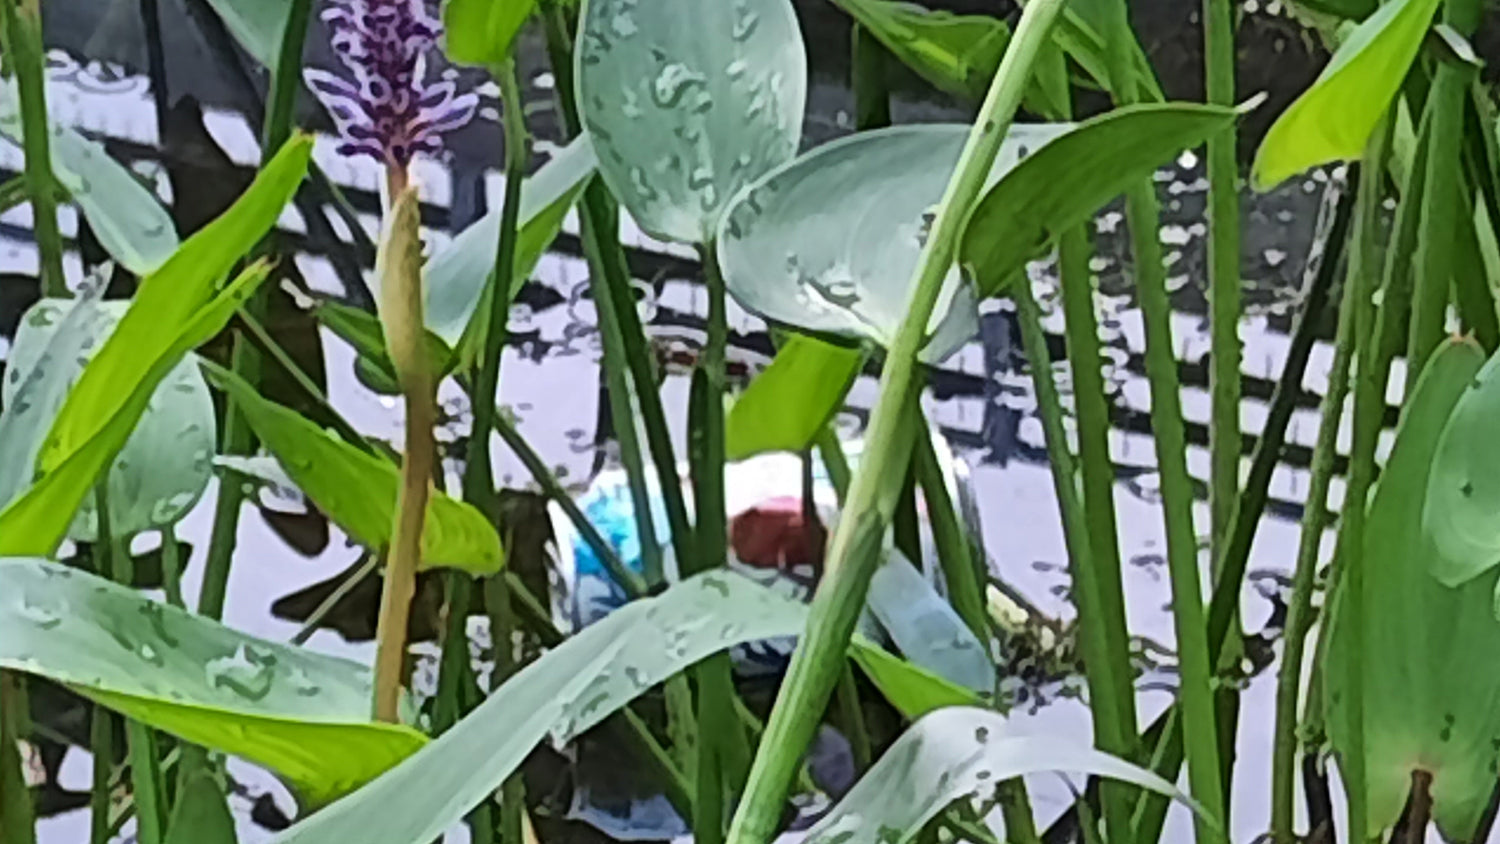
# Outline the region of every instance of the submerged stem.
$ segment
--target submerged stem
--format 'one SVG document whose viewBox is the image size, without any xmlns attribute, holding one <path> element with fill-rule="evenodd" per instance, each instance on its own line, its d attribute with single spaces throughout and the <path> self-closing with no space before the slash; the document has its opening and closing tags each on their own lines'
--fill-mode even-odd
<svg viewBox="0 0 1500 844">
<path fill-rule="evenodd" d="M 907 462 L 912 434 L 906 406 L 916 382 L 917 355 L 926 338 L 927 327 L 953 261 L 957 241 L 970 208 L 978 196 L 1054 22 L 1064 4 L 1061 0 L 1034 0 L 1026 6 L 939 207 L 933 229 L 910 284 L 910 300 L 882 373 L 880 397 L 871 416 L 865 453 L 855 471 L 845 511 L 832 540 L 823 578 L 813 599 L 809 620 L 791 661 L 750 774 L 746 792 L 731 826 L 729 840 L 738 844 L 766 842 L 774 836 L 785 798 L 803 751 L 809 744 L 839 675 L 847 645 L 868 590 L 893 509 L 901 473 L 892 470 Z"/>
</svg>

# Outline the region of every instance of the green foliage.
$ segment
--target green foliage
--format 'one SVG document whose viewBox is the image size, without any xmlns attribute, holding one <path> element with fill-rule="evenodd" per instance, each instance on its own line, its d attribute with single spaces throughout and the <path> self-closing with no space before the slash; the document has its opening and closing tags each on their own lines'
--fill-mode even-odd
<svg viewBox="0 0 1500 844">
<path fill-rule="evenodd" d="M 1482 367 L 1483 353 L 1470 341 L 1448 341 L 1435 352 L 1410 397 L 1392 450 L 1370 504 L 1361 561 L 1366 624 L 1356 632 L 1342 618 L 1342 603 L 1335 606 L 1326 674 L 1330 738 L 1345 763 L 1351 753 L 1364 753 L 1367 767 L 1368 824 L 1373 833 L 1396 822 L 1415 770 L 1432 774 L 1433 817 L 1446 837 L 1470 839 L 1490 796 L 1500 739 L 1500 673 L 1495 662 L 1500 650 L 1500 627 L 1490 606 L 1498 574 L 1493 572 L 1454 589 L 1444 585 L 1427 570 L 1436 550 L 1421 525 L 1428 492 L 1427 475 L 1437 456 L 1443 428 Z M 1345 672 L 1339 668 L 1355 646 L 1364 650 L 1364 736 L 1350 736 Z"/>
<path fill-rule="evenodd" d="M 140 722 L 195 743 L 241 757 L 272 770 L 289 782 L 312 807 L 359 787 L 423 745 L 425 737 L 410 728 L 369 722 L 370 679 L 368 669 L 358 664 L 247 636 L 204 618 L 156 602 L 128 588 L 53 563 L 30 559 L 0 559 L 0 577 L 7 586 L 0 598 L 0 666 L 61 682 L 92 700 Z"/>
<path fill-rule="evenodd" d="M 215 417 L 211 396 L 191 354 L 178 363 L 156 389 L 146 409 L 110 469 L 108 495 L 111 531 L 124 538 L 176 523 L 196 504 L 211 476 L 210 459 L 214 450 Z M 0 390 L 5 412 L 0 417 L 0 450 L 8 478 L 0 484 L 0 502 L 6 502 L 28 478 L 46 430 L 87 361 L 98 352 L 130 304 L 123 301 L 98 302 L 92 294 L 76 300 L 43 299 L 24 314 L 7 362 L 7 380 Z M 94 541 L 98 530 L 93 496 L 86 498 L 67 533 L 75 541 Z M 20 450 L 13 460 L 8 455 L 13 448 Z"/>
<path fill-rule="evenodd" d="M 546 735 L 569 736 L 598 722 L 666 677 L 731 644 L 791 634 L 802 627 L 806 609 L 739 576 L 723 571 L 700 575 L 672 587 L 658 597 L 633 602 L 583 630 L 517 673 L 473 712 L 439 738 L 370 785 L 293 826 L 273 839 L 274 844 L 307 844 L 311 842 L 358 841 L 364 844 L 411 844 L 433 840 L 491 794 Z"/>
<path fill-rule="evenodd" d="M 124 166 L 109 157 L 101 145 L 64 126 L 54 125 L 51 129 L 50 157 L 53 175 L 67 194 L 79 207 L 102 246 L 122 266 L 134 273 L 144 275 L 157 269 L 177 248 L 178 240 L 172 219 L 153 194 Z M 0 134 L 20 144 L 22 137 L 22 120 L 12 85 L 0 85 Z"/>
<path fill-rule="evenodd" d="M 1382 5 L 1345 37 L 1322 74 L 1276 121 L 1260 144 L 1252 170 L 1252 185 L 1264 191 L 1315 165 L 1359 158 L 1371 134 L 1396 95 L 1423 42 L 1439 4 L 1438 0 L 1393 0 Z"/>
<path fill-rule="evenodd" d="M 807 335 L 793 334 L 782 345 L 770 366 L 755 378 L 729 411 L 726 423 L 726 459 L 733 461 L 772 451 L 800 452 L 806 450 L 839 410 L 866 358 L 863 350 L 826 342 Z"/>
<path fill-rule="evenodd" d="M 385 549 L 391 540 L 392 519 L 400 481 L 400 468 L 393 463 L 342 440 L 289 409 L 268 400 L 231 372 L 220 370 L 213 373 L 214 385 L 231 395 L 256 434 L 295 483 L 326 515 L 360 543 L 371 549 Z M 423 526 L 421 563 L 423 568 L 456 568 L 475 574 L 494 574 L 504 565 L 504 555 L 498 535 L 490 521 L 476 508 L 434 489 L 429 500 Z"/>
<path fill-rule="evenodd" d="M 268 68 L 276 66 L 282 38 L 293 0 L 206 0 L 231 34 L 252 57 Z"/>
<path fill-rule="evenodd" d="M 1442 429 L 1427 482 L 1422 524 L 1434 553 L 1426 559 L 1430 573 L 1446 586 L 1458 587 L 1500 564 L 1500 449 L 1496 449 L 1496 427 L 1500 420 L 1500 355 L 1486 363 L 1462 394 Z"/>
<path fill-rule="evenodd" d="M 978 706 L 982 700 L 972 691 L 950 682 L 908 661 L 891 654 L 857 635 L 851 642 L 849 654 L 892 705 L 905 717 L 915 719 L 941 708 L 952 706 Z"/>
<path fill-rule="evenodd" d="M 730 293 L 743 306 L 774 322 L 891 345 L 911 294 L 909 284 L 931 229 L 934 211 L 963 148 L 968 131 L 967 126 L 938 124 L 897 127 L 862 133 L 824 145 L 774 171 L 744 190 L 729 207 L 718 240 L 718 255 Z M 974 297 L 955 270 L 947 275 L 923 353 L 925 362 L 941 361 L 978 332 Z M 1015 127 L 999 153 L 989 178 L 993 180 L 1027 154 L 1065 130 L 1060 124 Z"/>
<path fill-rule="evenodd" d="M 450 59 L 459 64 L 495 66 L 509 59 L 517 34 L 536 9 L 537 0 L 446 0 L 443 9 L 443 18 L 446 35 L 444 49 Z"/>
<path fill-rule="evenodd" d="M 940 90 L 973 100 L 982 98 L 997 69 L 1010 37 L 1009 27 L 1003 20 L 983 15 L 957 15 L 941 11 L 931 11 L 916 5 L 895 0 L 836 0 L 837 4 L 874 35 L 894 56 Z"/>
<path fill-rule="evenodd" d="M 582 121 L 598 152 L 600 175 L 643 230 L 660 239 L 690 243 L 711 242 L 722 210 L 741 187 L 792 158 L 800 138 L 806 97 L 806 54 L 791 0 L 750 0 L 707 4 L 693 0 L 660 0 L 639 4 L 631 0 L 585 0 L 579 31 L 576 64 L 577 101 Z"/>
<path fill-rule="evenodd" d="M 222 785 L 207 772 L 189 775 L 180 790 L 167 829 L 166 844 L 236 844 L 237 836 L 234 819 L 230 812 Z"/>
<path fill-rule="evenodd" d="M 995 295 L 1011 282 L 1029 261 L 1043 256 L 1063 232 L 1088 220 L 1096 211 L 1185 148 L 1195 146 L 1233 123 L 1237 112 L 1227 108 L 1185 103 L 1167 103 L 1123 107 L 1089 120 L 1046 144 L 993 185 L 971 213 L 958 259 L 983 296 Z"/>
<path fill-rule="evenodd" d="M 969 795 L 989 792 L 997 783 L 1026 774 L 1049 771 L 1081 772 L 1119 780 L 1172 796 L 1196 809 L 1190 798 L 1153 773 L 1078 742 L 1050 736 L 1014 736 L 1004 716 L 989 710 L 957 706 L 939 709 L 925 716 L 903 734 L 842 800 L 807 833 L 808 844 L 870 844 L 907 840 L 953 801 Z"/>
</svg>

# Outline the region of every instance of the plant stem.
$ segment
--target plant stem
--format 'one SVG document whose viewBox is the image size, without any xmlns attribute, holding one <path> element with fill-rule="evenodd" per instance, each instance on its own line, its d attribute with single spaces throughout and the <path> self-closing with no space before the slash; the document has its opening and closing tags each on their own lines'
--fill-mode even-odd
<svg viewBox="0 0 1500 844">
<path fill-rule="evenodd" d="M 92 708 L 90 735 L 90 751 L 92 758 L 92 781 L 90 807 L 91 817 L 90 844 L 108 844 L 110 839 L 111 777 L 114 753 L 114 730 L 112 713 L 102 706 L 95 704 Z"/>
<path fill-rule="evenodd" d="M 886 49 L 867 28 L 857 22 L 851 25 L 851 82 L 855 103 L 855 127 L 861 131 L 883 127 L 891 124 L 889 91 L 886 82 L 886 72 L 889 55 Z"/>
<path fill-rule="evenodd" d="M 181 587 L 182 562 L 174 526 L 166 525 L 161 530 L 161 564 L 164 590 L 168 603 L 179 608 L 185 608 Z"/>
<path fill-rule="evenodd" d="M 3 4 L 4 44 L 16 76 L 22 129 L 22 144 L 24 155 L 24 176 L 33 211 L 34 233 L 39 254 L 41 284 L 44 297 L 64 297 L 68 295 L 62 264 L 63 245 L 57 219 L 57 184 L 53 175 L 50 148 L 50 123 L 46 103 L 46 61 L 39 2 L 35 0 L 6 0 Z"/>
<path fill-rule="evenodd" d="M 491 638 L 494 660 L 490 686 L 492 693 L 514 674 L 517 667 L 513 649 L 515 627 L 509 583 L 504 576 L 495 576 L 485 580 L 485 605 L 489 616 Z M 499 840 L 505 844 L 522 844 L 523 838 L 525 788 L 520 772 L 515 772 L 502 784 L 500 831 Z"/>
<path fill-rule="evenodd" d="M 311 0 L 293 0 L 284 30 L 272 82 L 272 104 L 265 114 L 262 127 L 261 164 L 267 164 L 290 135 L 297 93 L 300 89 L 302 48 L 310 15 Z M 230 569 L 237 540 L 237 524 L 245 496 L 238 483 L 219 483 L 214 518 L 197 609 L 199 613 L 213 619 L 222 618 Z M 226 455 L 249 455 L 254 448 L 254 435 L 232 397 L 226 407 L 220 453 Z M 236 335 L 231 354 L 231 369 L 251 386 L 259 386 L 261 371 L 259 355 L 242 335 Z M 253 317 L 264 316 L 267 290 L 257 292 L 241 311 Z M 194 760 L 188 759 L 182 767 L 185 775 L 195 768 Z"/>
<path fill-rule="evenodd" d="M 704 274 L 709 300 L 706 341 L 700 361 L 702 396 L 699 420 L 702 428 L 694 428 L 694 434 L 702 435 L 702 458 L 695 462 L 693 476 L 698 558 L 678 559 L 684 576 L 723 566 L 727 558 L 725 483 L 725 431 L 724 398 L 727 392 L 725 361 L 728 331 L 725 283 L 720 270 L 714 248 L 710 245 L 702 248 Z"/>
<path fill-rule="evenodd" d="M 25 175 L 23 174 L 0 183 L 0 214 L 20 205 L 27 200 L 27 184 Z"/>
<path fill-rule="evenodd" d="M 473 421 L 464 478 L 464 498 L 478 505 L 488 504 L 495 492 L 489 450 L 490 435 L 494 424 L 500 369 L 515 273 L 515 256 L 521 190 L 529 157 L 529 151 L 522 98 L 513 60 L 491 71 L 500 88 L 505 142 L 505 185 L 495 262 L 490 281 L 490 311 L 484 323 L 482 354 L 472 401 Z"/>
<path fill-rule="evenodd" d="M 731 826 L 729 840 L 735 844 L 760 844 L 772 838 L 797 765 L 818 724 L 840 672 L 851 633 L 864 602 L 894 505 L 901 473 L 892 471 L 907 462 L 913 434 L 906 405 L 917 382 L 916 360 L 970 208 L 977 199 L 1062 4 L 1062 0 L 1032 0 L 1026 7 L 939 206 L 932 232 L 913 275 L 905 317 L 891 345 L 882 376 L 880 397 L 871 416 L 866 450 L 853 477 L 847 505 L 832 540 L 822 580 L 813 599 L 807 627 L 796 648 L 753 765 L 745 794 Z"/>
<path fill-rule="evenodd" d="M 21 674 L 0 670 L 0 838 L 10 844 L 36 844 L 35 813 L 19 750 L 19 742 L 28 732 L 28 702 L 25 683 Z"/>
<path fill-rule="evenodd" d="M 306 643 L 317 630 L 320 623 L 348 594 L 366 578 L 375 572 L 379 563 L 378 555 L 366 552 L 361 565 L 347 578 L 338 585 L 312 612 L 295 635 L 289 640 L 291 644 L 300 646 Z"/>
<path fill-rule="evenodd" d="M 435 459 L 433 428 L 436 423 L 434 385 L 426 353 L 420 247 L 420 223 L 415 189 L 408 184 L 404 168 L 393 166 L 387 170 L 391 206 L 386 215 L 382 252 L 381 319 L 394 368 L 402 390 L 406 414 L 403 459 L 392 534 L 389 545 L 377 629 L 373 710 L 376 720 L 398 723 L 410 609 L 422 553 L 421 542 Z"/>
<path fill-rule="evenodd" d="M 154 732 L 148 727 L 133 720 L 127 720 L 127 735 L 132 777 L 132 793 L 136 807 L 137 827 L 137 841 L 141 844 L 161 844 L 164 838 L 165 794 L 162 786 L 161 775 Z"/>
<path fill-rule="evenodd" d="M 1212 310 L 1210 387 L 1212 398 L 1210 434 L 1211 465 L 1210 496 L 1212 549 L 1217 552 L 1225 539 L 1239 487 L 1240 439 L 1240 366 L 1242 351 L 1238 330 L 1241 307 L 1240 252 L 1240 212 L 1237 179 L 1236 128 L 1232 126 L 1207 142 L 1207 160 L 1209 185 L 1209 282 Z M 1232 107 L 1235 95 L 1235 48 L 1231 0 L 1203 0 L 1207 102 Z"/>
<path fill-rule="evenodd" d="M 1284 635 L 1284 651 L 1279 668 L 1272 764 L 1271 802 L 1272 806 L 1271 833 L 1276 844 L 1295 844 L 1293 826 L 1296 767 L 1298 700 L 1306 636 L 1312 624 L 1311 598 L 1322 539 L 1327 523 L 1325 510 L 1337 449 L 1337 437 L 1348 387 L 1350 363 L 1360 347 L 1360 335 L 1353 329 L 1357 313 L 1370 306 L 1369 279 L 1373 278 L 1374 247 L 1378 234 L 1383 174 L 1378 164 L 1384 153 L 1384 132 L 1378 132 L 1365 155 L 1372 165 L 1361 169 L 1349 263 L 1335 341 L 1335 355 L 1329 376 L 1329 386 L 1321 402 L 1319 431 L 1311 466 L 1311 481 L 1306 501 Z"/>
</svg>

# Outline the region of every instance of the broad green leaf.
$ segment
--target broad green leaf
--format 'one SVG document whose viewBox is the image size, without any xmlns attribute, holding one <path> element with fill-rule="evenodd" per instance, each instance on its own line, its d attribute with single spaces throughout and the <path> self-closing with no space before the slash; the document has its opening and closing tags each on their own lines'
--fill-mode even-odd
<svg viewBox="0 0 1500 844">
<path fill-rule="evenodd" d="M 229 394 L 264 446 L 275 456 L 289 477 L 330 519 L 363 546 L 383 550 L 389 543 L 401 473 L 395 464 L 346 442 L 295 412 L 265 398 L 232 372 L 217 370 L 210 374 L 215 385 Z M 477 574 L 492 574 L 501 568 L 505 559 L 497 531 L 484 514 L 471 505 L 433 489 L 429 502 L 422 537 L 422 569 L 455 568 Z"/>
<path fill-rule="evenodd" d="M 773 322 L 889 344 L 903 319 L 909 299 L 907 288 L 933 216 L 969 133 L 967 125 L 938 124 L 896 127 L 858 134 L 829 143 L 770 173 L 741 192 L 729 207 L 718 240 L 718 256 L 728 289 L 740 304 Z M 941 361 L 978 332 L 977 309 L 969 289 L 953 271 L 929 327 L 934 334 L 922 356 L 929 362 Z M 1013 127 L 996 160 L 992 179 L 1067 127 L 1063 123 Z"/>
<path fill-rule="evenodd" d="M 1260 144 L 1252 169 L 1252 185 L 1259 190 L 1268 190 L 1288 178 L 1320 164 L 1359 158 L 1381 116 L 1387 111 L 1416 57 L 1439 5 L 1439 0 L 1391 0 L 1380 6 L 1345 38 L 1318 79 L 1276 120 Z"/>
<path fill-rule="evenodd" d="M 851 640 L 849 653 L 886 699 L 905 717 L 915 719 L 941 708 L 952 706 L 977 706 L 982 704 L 980 697 L 971 691 L 948 681 L 857 636 Z"/>
<path fill-rule="evenodd" d="M 179 243 L 173 220 L 157 199 L 128 169 L 111 158 L 101 145 L 64 126 L 53 124 L 50 148 L 54 176 L 87 218 L 90 226 L 102 246 L 121 266 L 138 275 L 144 275 L 157 269 L 176 249 Z M 21 140 L 21 121 L 13 83 L 0 84 L 0 134 L 19 144 Z"/>
<path fill-rule="evenodd" d="M 915 4 L 890 0 L 836 0 L 836 4 L 867 29 L 899 60 L 941 91 L 976 101 L 984 96 L 1009 42 L 1010 28 L 1003 20 L 984 15 L 957 15 L 944 11 L 931 11 Z"/>
<path fill-rule="evenodd" d="M 293 0 L 206 0 L 232 35 L 251 56 L 267 68 L 275 68 L 281 42 Z"/>
<path fill-rule="evenodd" d="M 926 578 L 898 551 L 892 550 L 878 567 L 869 585 L 867 605 L 896 646 L 910 661 L 956 685 L 978 693 L 993 693 L 996 686 L 996 670 L 986 647 Z"/>
<path fill-rule="evenodd" d="M 1027 774 L 1054 771 L 1086 773 L 1130 783 L 1175 798 L 1196 809 L 1191 798 L 1151 772 L 1067 736 L 1007 735 L 1012 731 L 1004 717 L 994 711 L 967 707 L 948 707 L 928 714 L 903 733 L 837 805 L 807 832 L 806 844 L 885 844 L 910 840 L 922 826 L 955 800 L 975 793 L 989 793 L 998 782 Z"/>
<path fill-rule="evenodd" d="M 863 350 L 829 343 L 807 335 L 791 334 L 778 351 L 770 366 L 758 375 L 729 411 L 726 426 L 726 458 L 734 461 L 773 451 L 802 452 L 841 408 L 845 396 L 863 365 L 865 354 Z"/>
<path fill-rule="evenodd" d="M 118 536 L 128 536 L 176 523 L 196 504 L 211 476 L 210 461 L 215 449 L 216 423 L 211 395 L 191 354 L 178 363 L 155 390 L 142 417 L 112 465 L 108 490 L 111 530 Z M 24 315 L 7 362 L 8 378 L 0 393 L 8 412 L 19 392 L 18 386 L 40 366 L 52 394 L 50 403 L 29 399 L 17 413 L 34 419 L 30 438 L 37 441 L 62 405 L 68 389 L 117 324 L 130 303 L 123 301 L 93 302 L 43 298 Z M 66 358 L 55 357 L 53 342 L 76 321 L 68 319 L 76 306 L 92 314 L 84 342 L 87 347 Z M 93 496 L 85 499 L 67 534 L 76 541 L 96 541 L 97 517 Z M 29 478 L 31 462 L 18 466 L 20 479 Z"/>
<path fill-rule="evenodd" d="M 363 844 L 409 844 L 432 841 L 490 795 L 548 733 L 563 738 L 599 721 L 668 676 L 732 644 L 798 633 L 806 619 L 805 608 L 739 575 L 723 570 L 703 574 L 673 586 L 658 597 L 632 602 L 580 632 L 522 670 L 451 730 L 374 782 L 276 836 L 272 844 L 322 844 L 348 841 Z"/>
<path fill-rule="evenodd" d="M 794 157 L 800 139 L 806 96 L 806 51 L 791 0 L 741 0 L 707 3 L 696 0 L 585 0 L 578 38 L 576 77 L 578 108 L 598 154 L 600 175 L 643 230 L 662 240 L 707 244 L 712 241 L 722 210 L 740 188 Z"/>
<path fill-rule="evenodd" d="M 216 334 L 270 271 L 264 263 L 253 265 L 226 287 L 219 286 L 234 266 L 269 231 L 302 180 L 310 159 L 311 138 L 300 134 L 287 143 L 228 210 L 185 242 L 162 267 L 143 279 L 130 307 L 98 354 L 88 363 L 54 420 L 37 459 L 42 478 L 22 497 L 0 512 L 0 555 L 50 556 L 62 538 L 75 513 L 97 479 L 123 447 L 158 385 L 187 353 Z"/>
<path fill-rule="evenodd" d="M 237 836 L 234 818 L 228 807 L 224 790 L 214 777 L 206 772 L 200 772 L 191 776 L 179 791 L 168 827 L 165 844 L 236 844 Z"/>
<path fill-rule="evenodd" d="M 536 0 L 446 0 L 443 10 L 445 36 L 444 51 L 454 63 L 490 67 L 498 65 L 509 59 L 514 39 L 536 8 Z"/>
<path fill-rule="evenodd" d="M 1032 260 L 1044 256 L 1058 234 L 1089 219 L 1097 210 L 1187 148 L 1195 147 L 1233 123 L 1238 112 L 1228 108 L 1187 103 L 1132 105 L 1092 118 L 1053 140 L 1001 178 L 983 197 L 971 215 L 961 242 L 959 260 L 966 273 L 976 281 L 981 298 L 997 294 Z"/>
<path fill-rule="evenodd" d="M 426 285 L 425 317 L 428 329 L 451 345 L 458 344 L 476 315 L 494 268 L 502 210 L 497 201 L 492 210 L 435 253 L 425 269 Z M 585 135 L 566 146 L 527 180 L 522 189 L 518 218 L 519 231 L 515 252 L 513 297 L 555 238 L 569 212 L 593 174 L 596 162 L 593 146 Z"/>
<path fill-rule="evenodd" d="M 1368 821 L 1372 832 L 1390 827 L 1401 812 L 1415 769 L 1432 774 L 1433 817 L 1447 840 L 1469 840 L 1494 788 L 1500 733 L 1500 624 L 1494 617 L 1492 598 L 1500 571 L 1493 570 L 1455 589 L 1442 585 L 1427 569 L 1435 549 L 1421 525 L 1430 472 L 1445 423 L 1481 368 L 1484 354 L 1470 341 L 1449 341 L 1434 353 L 1407 402 L 1392 450 L 1371 500 L 1363 543 L 1364 627 L 1362 631 L 1365 727 L 1362 746 L 1366 761 Z M 1335 606 L 1326 671 L 1329 734 L 1336 752 L 1345 757 L 1355 748 L 1348 728 L 1346 655 L 1351 645 L 1351 634 L 1340 604 Z"/>
<path fill-rule="evenodd" d="M 191 350 L 216 335 L 267 276 L 270 267 L 262 262 L 252 265 L 184 325 L 170 347 L 163 350 L 144 350 L 151 365 L 138 379 L 98 403 L 101 413 L 95 433 L 71 451 L 53 468 L 42 467 L 44 472 L 25 493 L 0 510 L 0 556 L 41 556 L 53 554 L 83 503 L 92 495 L 99 478 L 124 447 L 141 416 L 146 412 L 157 388 Z M 79 393 L 88 374 L 110 350 L 108 344 L 85 369 L 82 378 L 74 385 L 66 402 Z M 69 410 L 67 402 L 52 424 L 54 433 Z M 110 342 L 114 343 L 121 329 L 117 328 Z"/>
<path fill-rule="evenodd" d="M 1500 418 L 1500 355 L 1487 362 L 1462 395 L 1442 431 L 1428 478 L 1423 526 L 1436 553 L 1427 560 L 1429 570 L 1441 583 L 1454 588 L 1500 564 L 1500 449 L 1496 449 Z"/>
<path fill-rule="evenodd" d="M 321 805 L 362 785 L 424 745 L 425 736 L 407 727 L 369 722 L 370 675 L 363 665 L 247 636 L 207 619 L 152 600 L 126 587 L 53 563 L 32 559 L 3 559 L 0 568 L 0 666 L 57 681 L 111 709 L 180 738 L 240 757 L 272 770 L 295 787 L 307 806 Z"/>
</svg>

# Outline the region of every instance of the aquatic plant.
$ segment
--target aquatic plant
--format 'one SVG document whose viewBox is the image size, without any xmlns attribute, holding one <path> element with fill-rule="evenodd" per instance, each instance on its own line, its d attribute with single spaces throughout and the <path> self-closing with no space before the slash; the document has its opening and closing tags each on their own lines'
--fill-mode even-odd
<svg viewBox="0 0 1500 844">
<path fill-rule="evenodd" d="M 1496 484 L 1490 466 L 1500 334 L 1492 280 L 1500 269 L 1500 150 L 1493 107 L 1469 43 L 1483 14 L 1475 0 L 1308 1 L 1332 56 L 1324 72 L 1269 127 L 1247 175 L 1262 190 L 1318 166 L 1329 185 L 1280 377 L 1242 473 L 1237 132 L 1256 100 L 1237 105 L 1232 6 L 1204 0 L 1206 104 L 1165 98 L 1122 1 L 1029 0 L 1014 19 L 942 13 L 887 0 L 833 0 L 851 19 L 856 132 L 804 150 L 809 50 L 791 0 L 446 0 L 441 24 L 420 0 L 207 0 L 196 13 L 272 71 L 256 178 L 208 224 L 179 238 L 153 191 L 90 139 L 48 123 L 39 4 L 25 0 L 0 7 L 0 38 L 14 83 L 0 87 L 0 132 L 21 145 L 27 162 L 0 200 L 32 204 L 42 294 L 8 352 L 0 413 L 0 842 L 35 842 L 35 804 L 18 749 L 57 738 L 27 685 L 37 677 L 90 702 L 91 844 L 106 843 L 129 817 L 144 844 L 235 841 L 223 756 L 255 762 L 292 788 L 299 813 L 273 841 L 424 844 L 465 821 L 475 842 L 532 841 L 548 795 L 527 793 L 527 760 L 539 746 L 610 744 L 703 844 L 770 842 L 808 790 L 827 789 L 827 809 L 805 832 L 811 841 L 1158 841 L 1175 798 L 1203 843 L 1245 831 L 1233 795 L 1270 788 L 1272 841 L 1331 837 L 1330 776 L 1350 798 L 1340 827 L 1352 841 L 1486 838 L 1500 765 Z M 1030 368 L 1078 615 L 1067 629 L 1030 616 L 991 581 L 943 447 L 920 403 L 930 371 L 977 333 L 981 303 L 1008 299 Z M 1142 731 L 1125 605 L 1090 221 L 1119 196 L 1134 258 L 1179 679 L 1171 707 Z M 576 210 L 621 468 L 620 495 L 575 500 L 497 402 L 509 315 L 518 290 Z M 1278 670 L 1270 783 L 1250 782 L 1234 761 L 1248 638 L 1238 616 L 1247 567 L 1319 332 L 1337 323 Z M 331 122 L 340 154 L 384 169 L 374 312 L 330 300 L 305 311 L 282 290 L 274 225 L 300 191 L 327 190 L 295 108 L 305 83 Z M 242 503 L 258 484 L 293 488 L 361 550 L 291 645 L 221 624 Z M 1153 181 L 1159 165 L 1203 145 L 1208 148 L 1209 471 L 1194 478 Z M 670 432 L 670 392 L 645 332 L 618 227 L 623 212 L 649 234 L 696 250 L 707 295 L 704 340 L 688 383 L 686 477 Z M 438 72 L 445 60 L 485 71 L 501 99 L 505 190 L 497 209 L 429 251 L 412 166 L 479 113 L 478 71 Z M 350 424 L 287 333 L 298 318 L 352 346 L 363 383 L 404 398 L 400 455 Z M 1010 648 L 1082 673 L 1094 738 L 1021 736 L 1007 719 Z M 533 22 L 544 35 L 566 142 L 536 171 L 514 51 Z M 373 667 L 320 654 L 304 643 L 383 562 Z M 494 437 L 517 455 L 578 543 L 557 542 L 575 592 L 546 596 L 544 518 L 495 482 Z M 737 460 L 790 453 L 803 489 L 746 519 L 727 519 Z M 890 63 L 976 108 L 969 123 L 891 126 Z M 768 324 L 777 356 L 735 397 L 727 362 L 730 299 Z M 461 491 L 443 489 L 434 392 L 448 378 L 470 401 Z M 1041 831 L 1024 775 L 1061 768 L 1098 777 L 1053 830 Z M 182 594 L 185 554 L 174 527 L 207 487 L 217 496 L 200 595 Z M 74 203 L 115 263 L 75 285 L 57 204 Z M 879 371 L 879 390 L 859 452 L 848 456 L 832 422 L 861 373 Z M 1319 575 L 1344 407 L 1351 393 L 1352 434 L 1332 565 Z M 426 701 L 410 695 L 412 634 L 440 640 L 436 688 Z M 1071 397 L 1058 385 L 1040 292 L 1057 296 Z M 1376 459 L 1397 355 L 1407 367 L 1390 457 Z M 846 742 L 850 773 L 834 788 L 818 754 L 831 734 Z M 337 67 L 303 67 L 313 20 L 324 25 Z M 471 661 L 469 619 L 489 621 L 489 664 Z M 1081 88 L 1102 89 L 1113 107 L 1083 118 L 1073 100 Z M 771 700 L 735 674 L 747 667 L 782 677 Z M 1057 290 L 1038 288 L 1030 270 L 1056 255 Z M 761 581 L 810 590 L 804 604 Z M 1299 775 L 1309 827 L 1295 828 Z M 146 32 L 159 39 L 156 3 L 146 3 Z"/>
</svg>

